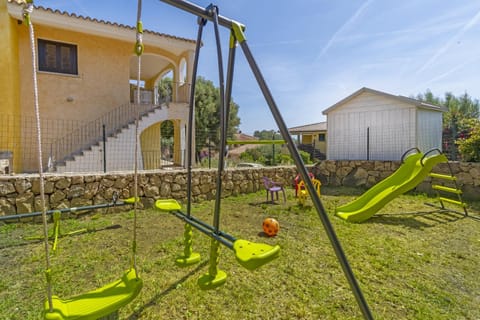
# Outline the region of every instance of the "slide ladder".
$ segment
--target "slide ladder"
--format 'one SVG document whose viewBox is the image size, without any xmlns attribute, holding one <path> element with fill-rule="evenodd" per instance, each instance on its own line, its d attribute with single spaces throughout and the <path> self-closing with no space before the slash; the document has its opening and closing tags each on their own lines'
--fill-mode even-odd
<svg viewBox="0 0 480 320">
<path fill-rule="evenodd" d="M 443 210 L 447 210 L 454 211 L 446 208 L 445 203 L 449 203 L 458 206 L 462 207 L 465 216 L 468 216 L 467 205 L 463 200 L 462 195 L 462 191 L 458 184 L 457 179 L 453 174 L 450 164 L 447 162 L 449 170 L 449 174 L 434 173 L 430 173 L 429 175 L 431 179 L 431 188 L 435 191 L 441 207 Z"/>
</svg>

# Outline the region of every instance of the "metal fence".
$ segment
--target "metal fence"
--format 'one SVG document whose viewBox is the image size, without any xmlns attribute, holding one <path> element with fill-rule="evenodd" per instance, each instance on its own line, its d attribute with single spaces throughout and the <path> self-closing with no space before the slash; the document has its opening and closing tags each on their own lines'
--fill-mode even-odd
<svg viewBox="0 0 480 320">
<path fill-rule="evenodd" d="M 71 159 L 76 155 L 81 154 L 84 150 L 89 148 L 93 145 L 99 144 L 107 137 L 115 134 L 135 121 L 137 113 L 141 116 L 145 116 L 151 111 L 159 107 L 154 105 L 136 104 L 129 103 L 121 106 L 111 111 L 99 118 L 87 123 L 82 124 L 60 138 L 53 140 L 50 147 L 49 158 L 57 164 L 64 164 L 65 160 Z"/>
<path fill-rule="evenodd" d="M 42 151 L 42 162 L 44 170 L 55 171 L 57 167 L 65 165 L 67 161 L 73 160 L 76 156 L 83 155 L 94 148 L 100 148 L 104 159 L 107 151 L 104 143 L 106 139 L 115 135 L 134 123 L 137 115 L 141 118 L 158 108 L 167 107 L 169 102 L 186 103 L 188 99 L 190 85 L 186 83 L 177 83 L 169 82 L 163 84 L 162 88 L 157 87 L 153 90 L 142 89 L 140 103 L 134 103 L 136 96 L 134 87 L 131 88 L 131 101 L 112 110 L 96 119 L 88 121 L 57 119 L 46 119 L 41 117 Z M 36 120 L 34 116 L 29 115 L 23 116 L 7 114 L 2 114 L 0 109 L 0 120 L 2 124 L 0 128 L 0 174 L 13 173 L 25 173 L 38 172 L 38 149 Z M 133 154 L 133 150 L 128 150 L 124 146 L 125 150 L 120 150 L 121 154 Z M 97 170 L 97 166 L 92 166 L 92 172 Z M 107 168 L 105 161 L 101 167 Z M 132 145 L 136 142 L 132 138 Z"/>
</svg>

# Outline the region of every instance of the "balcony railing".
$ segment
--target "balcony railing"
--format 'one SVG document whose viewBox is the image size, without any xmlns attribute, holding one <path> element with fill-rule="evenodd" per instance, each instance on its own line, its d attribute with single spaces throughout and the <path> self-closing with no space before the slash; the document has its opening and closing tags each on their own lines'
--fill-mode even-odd
<svg viewBox="0 0 480 320">
<path fill-rule="evenodd" d="M 163 103 L 175 102 L 182 103 L 187 103 L 189 99 L 191 85 L 187 83 L 172 83 L 163 83 L 161 90 L 157 85 L 152 90 L 140 88 L 140 101 L 138 101 L 137 90 L 136 86 L 131 85 L 130 96 L 130 102 L 137 104 L 149 104 L 160 105 Z"/>
</svg>

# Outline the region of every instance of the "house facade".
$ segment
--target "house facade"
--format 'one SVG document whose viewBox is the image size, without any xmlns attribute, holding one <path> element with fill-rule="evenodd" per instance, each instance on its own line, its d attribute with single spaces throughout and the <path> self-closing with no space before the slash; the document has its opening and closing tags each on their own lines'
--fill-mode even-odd
<svg viewBox="0 0 480 320">
<path fill-rule="evenodd" d="M 316 123 L 293 127 L 289 128 L 288 130 L 291 135 L 297 136 L 298 148 L 305 151 L 310 153 L 314 159 L 315 158 L 324 159 L 327 151 L 327 122 L 320 122 Z"/>
<path fill-rule="evenodd" d="M 435 148 L 442 149 L 442 113 L 448 110 L 444 107 L 433 105 L 414 99 L 390 94 L 367 88 L 362 88 L 349 96 L 323 111 L 327 118 L 328 135 L 327 140 L 327 159 L 332 160 L 389 160 L 398 161 L 406 150 L 416 147 L 425 152 Z"/>
<path fill-rule="evenodd" d="M 133 50 L 136 39 L 136 31 L 133 27 L 36 6 L 31 16 L 34 27 L 39 101 L 42 131 L 43 160 L 44 168 L 54 163 L 61 167 L 68 161 L 81 163 L 81 156 L 104 139 L 104 146 L 98 152 L 109 152 L 108 170 L 130 170 L 133 166 L 130 157 L 125 157 L 126 153 L 134 154 L 135 139 L 122 146 L 115 138 L 119 133 L 130 125 L 139 111 L 144 120 L 150 115 L 157 119 L 144 122 L 149 126 L 143 126 L 139 135 L 141 149 L 139 153 L 141 169 L 156 169 L 164 153 L 160 135 L 163 122 L 168 121 L 173 130 L 169 158 L 172 164 L 183 165 L 185 150 L 185 131 L 188 119 L 188 106 L 195 46 L 195 41 L 151 31 L 144 30 L 143 41 L 145 49 L 141 59 L 141 87 L 140 101 L 136 101 L 136 83 L 138 72 L 138 59 Z M 37 170 L 36 139 L 33 87 L 32 56 L 28 26 L 23 22 L 22 6 L 13 1 L 0 0 L 0 92 L 0 119 L 5 124 L 0 131 L 0 151 L 12 157 L 12 172 L 33 172 Z M 100 169 L 107 167 L 104 155 L 91 155 L 90 161 Z M 161 96 L 159 87 L 164 86 L 166 78 L 170 79 L 165 95 Z M 82 165 L 77 163 L 76 170 L 82 171 Z M 95 166 L 84 170 L 96 171 Z M 108 141 L 102 133 L 106 129 Z M 108 144 L 116 145 L 115 149 Z"/>
</svg>

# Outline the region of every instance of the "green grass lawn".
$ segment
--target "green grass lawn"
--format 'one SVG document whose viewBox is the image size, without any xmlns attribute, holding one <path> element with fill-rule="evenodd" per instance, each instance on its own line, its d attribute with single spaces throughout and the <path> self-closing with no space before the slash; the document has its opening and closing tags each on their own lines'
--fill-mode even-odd
<svg viewBox="0 0 480 320">
<path fill-rule="evenodd" d="M 203 256 L 199 265 L 183 268 L 175 267 L 174 258 L 183 252 L 183 223 L 172 215 L 153 210 L 138 211 L 138 248 L 137 261 L 144 288 L 133 302 L 119 311 L 119 319 L 361 319 L 362 315 L 343 273 L 317 214 L 308 200 L 305 207 L 298 206 L 291 189 L 286 203 L 265 204 L 265 192 L 224 199 L 221 204 L 221 228 L 240 239 L 280 245 L 282 250 L 279 258 L 255 271 L 248 271 L 238 264 L 232 251 L 225 247 L 221 248 L 219 268 L 228 274 L 227 283 L 216 290 L 202 291 L 197 285 L 197 279 L 208 271 L 210 239 L 199 232 L 194 232 L 194 249 Z M 420 195 L 406 195 L 398 197 L 371 219 L 361 224 L 350 224 L 333 216 L 334 208 L 355 198 L 363 190 L 322 188 L 322 201 L 375 319 L 480 319 L 480 283 L 478 279 L 478 267 L 480 263 L 480 220 L 438 211 L 424 203 L 436 201 Z M 130 266 L 133 218 L 130 212 L 91 215 L 62 221 L 63 233 L 87 227 L 89 232 L 61 238 L 57 252 L 51 255 L 54 286 L 54 293 L 64 298 L 94 289 L 116 279 Z M 2 270 L 0 281 L 0 319 L 40 319 L 42 306 L 46 295 L 44 273 L 45 265 L 44 246 L 41 241 L 26 241 L 25 237 L 42 234 L 42 225 L 38 223 L 0 225 L 0 263 Z M 192 205 L 192 214 L 211 224 L 214 202 L 208 201 Z M 268 238 L 263 235 L 261 224 L 265 217 L 274 217 L 279 221 L 281 230 L 276 237 Z M 480 216 L 480 203 L 470 203 L 471 216 Z"/>
</svg>

